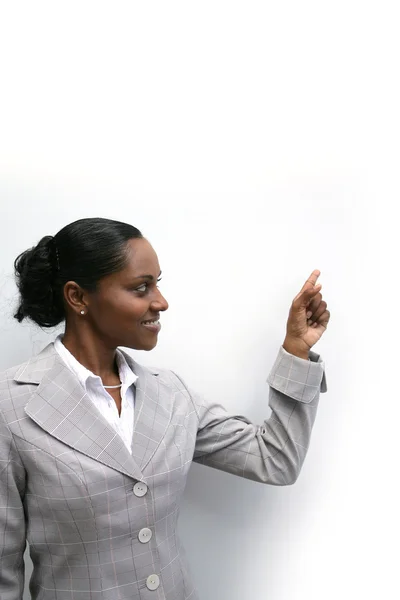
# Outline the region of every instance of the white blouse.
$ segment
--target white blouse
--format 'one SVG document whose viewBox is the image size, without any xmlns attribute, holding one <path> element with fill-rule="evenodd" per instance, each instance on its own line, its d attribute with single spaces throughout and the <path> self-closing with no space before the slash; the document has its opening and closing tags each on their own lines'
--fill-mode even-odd
<svg viewBox="0 0 400 600">
<path fill-rule="evenodd" d="M 99 376 L 94 374 L 80 363 L 69 351 L 62 343 L 63 334 L 59 334 L 54 342 L 55 348 L 58 353 L 66 365 L 77 377 L 88 396 L 98 410 L 113 427 L 123 440 L 129 452 L 132 454 L 131 447 L 132 443 L 134 419 L 135 383 L 138 377 L 131 369 L 122 353 L 116 348 L 116 358 L 121 384 L 121 414 L 119 415 L 115 401 L 105 389 Z"/>
</svg>

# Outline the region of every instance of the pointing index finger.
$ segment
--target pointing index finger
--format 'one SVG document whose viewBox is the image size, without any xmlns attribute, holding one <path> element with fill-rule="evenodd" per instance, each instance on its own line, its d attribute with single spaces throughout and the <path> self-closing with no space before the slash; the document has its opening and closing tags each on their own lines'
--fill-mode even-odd
<svg viewBox="0 0 400 600">
<path fill-rule="evenodd" d="M 308 287 L 309 287 L 310 282 L 312 286 L 316 286 L 315 285 L 320 274 L 320 271 L 317 269 L 315 269 L 311 274 L 305 283 L 302 289 L 302 291 Z"/>
</svg>

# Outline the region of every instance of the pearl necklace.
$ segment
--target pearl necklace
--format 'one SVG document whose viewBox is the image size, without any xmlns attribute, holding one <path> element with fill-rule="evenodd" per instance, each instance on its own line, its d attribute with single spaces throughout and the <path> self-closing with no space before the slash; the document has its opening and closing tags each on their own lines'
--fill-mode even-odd
<svg viewBox="0 0 400 600">
<path fill-rule="evenodd" d="M 104 388 L 119 388 L 123 385 L 121 382 L 121 384 L 114 386 L 107 386 L 103 385 Z"/>
</svg>

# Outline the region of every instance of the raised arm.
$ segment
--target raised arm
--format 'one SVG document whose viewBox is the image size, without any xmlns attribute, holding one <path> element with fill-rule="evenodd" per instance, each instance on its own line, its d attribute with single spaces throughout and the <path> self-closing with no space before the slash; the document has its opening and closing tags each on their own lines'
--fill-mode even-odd
<svg viewBox="0 0 400 600">
<path fill-rule="evenodd" d="M 198 427 L 193 461 L 260 482 L 275 485 L 287 485 L 295 482 L 299 474 L 307 452 L 321 392 L 327 391 L 324 363 L 318 354 L 309 350 L 326 329 L 330 316 L 319 292 L 322 287 L 315 284 L 320 272 L 316 269 L 306 281 L 302 289 L 293 301 L 288 318 L 286 337 L 267 380 L 270 386 L 269 405 L 273 414 L 260 425 L 253 424 L 246 416 L 229 414 L 220 402 L 209 403 L 200 395 L 192 391 L 181 381 L 189 394 L 198 418 Z"/>
<path fill-rule="evenodd" d="M 287 353 L 282 346 L 267 380 L 270 386 L 269 403 L 272 412 L 271 416 L 260 425 L 252 423 L 246 416 L 229 414 L 221 403 L 216 402 L 210 403 L 205 401 L 202 395 L 192 391 L 185 386 L 189 394 L 198 417 L 198 428 L 193 461 L 211 467 L 262 483 L 273 485 L 291 485 L 297 480 L 307 452 L 321 392 L 327 391 L 324 364 L 317 353 L 310 352 L 310 362 Z"/>
</svg>

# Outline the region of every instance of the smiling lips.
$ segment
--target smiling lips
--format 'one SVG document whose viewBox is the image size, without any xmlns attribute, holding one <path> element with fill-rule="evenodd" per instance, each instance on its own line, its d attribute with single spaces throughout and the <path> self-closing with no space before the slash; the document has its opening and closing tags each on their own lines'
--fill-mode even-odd
<svg viewBox="0 0 400 600">
<path fill-rule="evenodd" d="M 155 323 L 159 321 L 160 317 L 160 315 L 159 315 L 157 316 L 156 316 L 151 319 L 146 320 L 142 321 L 142 324 L 149 323 Z"/>
<path fill-rule="evenodd" d="M 142 322 L 142 325 L 148 329 L 154 332 L 158 332 L 161 328 L 161 324 L 160 324 L 159 320 L 155 320 L 157 321 L 150 321 Z"/>
</svg>

